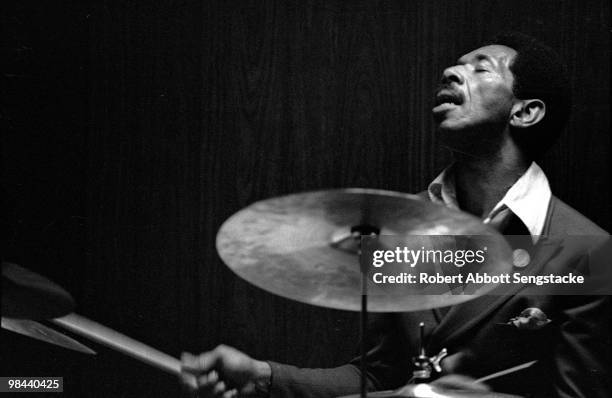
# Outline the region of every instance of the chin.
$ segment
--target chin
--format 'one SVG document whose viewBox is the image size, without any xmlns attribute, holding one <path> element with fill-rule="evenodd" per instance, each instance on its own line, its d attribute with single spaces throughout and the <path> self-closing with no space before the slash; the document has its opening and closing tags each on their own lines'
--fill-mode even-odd
<svg viewBox="0 0 612 398">
<path fill-rule="evenodd" d="M 452 121 L 448 120 L 441 120 L 443 121 L 436 122 L 436 131 L 440 133 L 450 133 L 459 132 L 467 130 L 466 126 L 461 125 L 457 123 L 453 123 Z"/>
<path fill-rule="evenodd" d="M 464 117 L 461 115 L 457 115 L 449 114 L 452 112 L 448 112 L 435 115 L 434 113 L 434 119 L 435 125 L 437 130 L 450 132 L 454 131 L 458 131 L 469 130 L 474 123 L 470 118 Z"/>
</svg>

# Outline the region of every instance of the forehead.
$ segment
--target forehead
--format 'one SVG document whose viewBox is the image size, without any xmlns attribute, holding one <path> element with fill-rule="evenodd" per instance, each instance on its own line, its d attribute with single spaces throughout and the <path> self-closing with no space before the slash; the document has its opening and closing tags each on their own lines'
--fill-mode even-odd
<svg viewBox="0 0 612 398">
<path fill-rule="evenodd" d="M 502 64 L 508 66 L 517 55 L 517 51 L 509 47 L 502 45 L 489 45 L 487 46 L 481 47 L 464 55 L 459 58 L 458 63 L 466 63 L 476 61 L 474 60 L 487 59 L 492 60 L 499 64 Z"/>
</svg>

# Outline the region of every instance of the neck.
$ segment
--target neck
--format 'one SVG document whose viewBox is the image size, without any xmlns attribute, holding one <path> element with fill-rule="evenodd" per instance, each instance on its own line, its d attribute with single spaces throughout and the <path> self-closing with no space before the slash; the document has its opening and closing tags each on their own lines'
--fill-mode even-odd
<svg viewBox="0 0 612 398">
<path fill-rule="evenodd" d="M 510 187 L 524 174 L 530 163 L 512 142 L 507 142 L 494 154 L 483 156 L 473 156 L 462 153 L 454 153 L 456 161 L 454 168 L 457 200 L 460 208 L 465 211 L 481 218 L 486 217 L 497 203 L 501 200 Z"/>
</svg>

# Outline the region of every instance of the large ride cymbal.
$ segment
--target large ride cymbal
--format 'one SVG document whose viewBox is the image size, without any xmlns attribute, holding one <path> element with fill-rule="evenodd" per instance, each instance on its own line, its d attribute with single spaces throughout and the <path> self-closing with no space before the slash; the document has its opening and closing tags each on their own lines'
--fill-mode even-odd
<svg viewBox="0 0 612 398">
<path fill-rule="evenodd" d="M 300 193 L 256 202 L 230 217 L 220 228 L 216 242 L 219 255 L 228 267 L 245 280 L 271 293 L 309 304 L 331 308 L 359 311 L 361 304 L 361 276 L 358 256 L 355 250 L 347 250 L 342 243 L 355 227 L 359 226 L 375 230 L 381 235 L 409 236 L 416 235 L 457 235 L 486 236 L 490 254 L 494 253 L 494 271 L 511 270 L 511 250 L 501 235 L 476 217 L 422 200 L 417 196 L 387 191 L 354 188 Z M 458 304 L 484 294 L 496 286 L 489 285 L 470 294 L 458 294 L 456 290 L 437 291 L 429 295 L 405 285 L 405 294 L 369 294 L 368 310 L 375 312 L 414 311 Z"/>
<path fill-rule="evenodd" d="M 44 277 L 13 263 L 2 262 L 2 301 L 1 308 L 3 317 L 23 319 L 39 320 L 55 318 L 71 313 L 76 305 L 70 294 L 58 285 Z"/>
</svg>

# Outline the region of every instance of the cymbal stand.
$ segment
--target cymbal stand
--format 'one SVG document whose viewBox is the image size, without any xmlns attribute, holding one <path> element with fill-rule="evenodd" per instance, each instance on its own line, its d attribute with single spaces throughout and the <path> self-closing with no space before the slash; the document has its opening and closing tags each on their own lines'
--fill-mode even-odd
<svg viewBox="0 0 612 398">
<path fill-rule="evenodd" d="M 433 371 L 440 373 L 442 370 L 440 363 L 444 357 L 448 355 L 447 349 L 443 348 L 437 355 L 430 357 L 426 356 L 424 333 L 425 324 L 422 321 L 419 325 L 420 343 L 419 355 L 417 357 L 413 357 L 413 362 L 414 368 L 412 376 L 409 382 L 410 383 L 428 382 Z"/>
<path fill-rule="evenodd" d="M 366 358 L 367 350 L 366 343 L 368 316 L 368 305 L 367 282 L 368 267 L 363 266 L 361 262 L 361 244 L 363 236 L 375 236 L 380 234 L 380 229 L 366 224 L 351 227 L 350 234 L 344 234 L 331 242 L 331 246 L 339 250 L 355 253 L 358 255 L 358 261 L 361 273 L 361 299 L 360 322 L 360 398 L 367 398 L 367 380 L 366 376 L 367 370 L 367 363 Z"/>
</svg>

